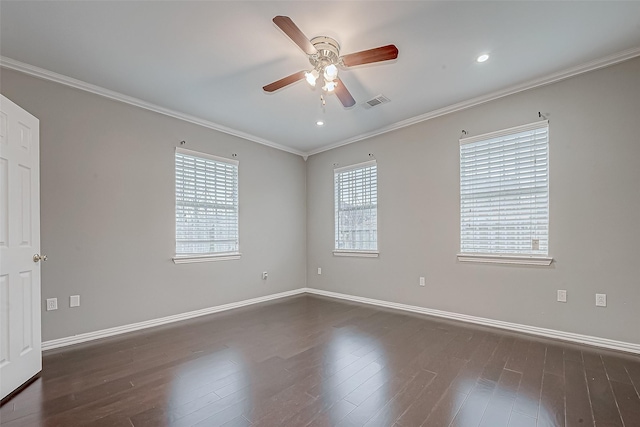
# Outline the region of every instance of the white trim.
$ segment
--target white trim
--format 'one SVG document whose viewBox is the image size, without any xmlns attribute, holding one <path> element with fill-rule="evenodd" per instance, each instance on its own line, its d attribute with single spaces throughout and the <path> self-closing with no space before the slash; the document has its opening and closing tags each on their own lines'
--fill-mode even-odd
<svg viewBox="0 0 640 427">
<path fill-rule="evenodd" d="M 27 74 L 39 78 L 52 81 L 152 111 L 235 136 L 290 153 L 302 156 L 305 160 L 309 156 L 316 154 L 396 130 L 451 113 L 469 108 L 519 92 L 554 83 L 584 73 L 619 63 L 640 56 L 640 47 L 634 47 L 590 62 L 539 78 L 429 112 L 365 133 L 322 147 L 306 152 L 287 147 L 274 142 L 183 113 L 162 107 L 113 91 L 56 73 L 0 55 L 0 66 Z"/>
<path fill-rule="evenodd" d="M 334 250 L 333 253 L 334 256 L 345 257 L 356 257 L 375 258 L 379 257 L 379 251 L 368 251 L 346 250 Z"/>
<path fill-rule="evenodd" d="M 529 256 L 517 255 L 480 254 L 466 254 L 457 254 L 458 261 L 463 262 L 488 263 L 495 264 L 509 264 L 524 265 L 549 266 L 553 261 L 552 257 Z"/>
<path fill-rule="evenodd" d="M 241 258 L 241 253 L 237 252 L 238 253 L 226 253 L 214 254 L 198 255 L 176 256 L 172 258 L 173 262 L 177 264 L 197 263 L 219 261 L 236 260 Z"/>
<path fill-rule="evenodd" d="M 367 304 L 427 315 L 497 328 L 555 339 L 583 344 L 631 353 L 640 354 L 640 344 L 626 342 L 597 337 L 514 323 L 485 318 L 421 307 L 349 295 L 328 291 L 310 288 L 306 288 L 307 293 Z"/>
<path fill-rule="evenodd" d="M 180 321 L 268 301 L 306 293 L 405 311 L 454 320 L 550 338 L 632 353 L 640 354 L 640 344 L 633 343 L 531 326 L 433 309 L 344 294 L 312 288 L 301 288 L 279 293 L 184 313 L 87 333 L 42 342 L 42 350 L 44 351 L 117 335 Z"/>
<path fill-rule="evenodd" d="M 376 160 L 371 160 L 369 161 L 363 162 L 346 166 L 335 168 L 334 169 L 334 174 L 338 173 L 342 173 L 348 171 L 369 167 L 378 165 Z"/>
<path fill-rule="evenodd" d="M 548 85 L 584 73 L 612 65 L 640 56 L 640 47 L 635 47 L 574 67 L 536 79 L 532 80 L 474 98 L 413 117 L 345 140 L 309 151 L 305 155 L 310 156 L 359 141 L 383 134 L 448 114 L 460 111 L 510 95 L 538 87 Z"/>
<path fill-rule="evenodd" d="M 160 106 L 152 103 L 79 80 L 9 58 L 4 56 L 0 56 L 0 67 L 18 71 L 31 76 L 58 83 L 141 108 L 168 116 L 207 128 L 241 138 L 287 152 L 302 156 L 307 155 L 304 152 L 240 131 L 194 116 Z"/>
<path fill-rule="evenodd" d="M 189 319 L 201 316 L 220 312 L 273 300 L 305 293 L 306 287 L 293 290 L 264 296 L 207 308 L 131 324 L 76 335 L 42 342 L 42 350 L 44 351 L 99 339 L 144 329 Z"/>
<path fill-rule="evenodd" d="M 464 145 L 480 141 L 496 138 L 503 136 L 514 134 L 527 131 L 540 129 L 549 127 L 549 120 L 542 120 L 535 122 L 531 123 L 491 132 L 479 135 L 463 138 L 459 140 L 460 145 Z"/>
<path fill-rule="evenodd" d="M 213 155 L 206 153 L 186 149 L 179 147 L 175 147 L 176 154 L 177 153 L 183 154 L 188 156 L 204 158 L 215 161 L 225 163 L 232 164 L 238 166 L 240 161 L 234 159 L 230 159 Z"/>
</svg>

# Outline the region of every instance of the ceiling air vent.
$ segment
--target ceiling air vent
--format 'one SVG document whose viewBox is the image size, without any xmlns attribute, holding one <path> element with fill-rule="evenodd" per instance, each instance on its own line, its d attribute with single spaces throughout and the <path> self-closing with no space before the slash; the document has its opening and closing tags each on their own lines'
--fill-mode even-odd
<svg viewBox="0 0 640 427">
<path fill-rule="evenodd" d="M 381 104 L 391 102 L 388 98 L 383 95 L 379 95 L 367 101 L 363 104 L 364 107 L 368 109 L 376 106 Z"/>
</svg>

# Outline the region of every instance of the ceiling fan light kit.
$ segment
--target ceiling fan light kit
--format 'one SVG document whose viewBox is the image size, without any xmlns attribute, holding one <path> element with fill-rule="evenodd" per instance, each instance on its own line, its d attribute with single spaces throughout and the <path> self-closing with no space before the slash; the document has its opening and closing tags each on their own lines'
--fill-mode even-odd
<svg viewBox="0 0 640 427">
<path fill-rule="evenodd" d="M 318 53 L 309 56 L 309 60 L 314 69 L 310 72 L 316 79 L 321 76 L 324 82 L 321 86 L 324 91 L 331 92 L 335 89 L 336 85 L 335 81 L 338 75 L 338 69 L 336 66 L 339 62 L 339 44 L 332 38 L 324 36 L 320 36 L 309 40 Z M 307 77 L 308 82 L 315 87 L 316 84 L 315 79 L 312 84 Z"/>
<path fill-rule="evenodd" d="M 316 83 L 317 80 L 319 76 L 319 72 L 315 69 L 305 73 L 305 77 L 308 83 L 313 87 L 315 87 Z"/>
<path fill-rule="evenodd" d="M 311 87 L 316 87 L 318 79 L 323 92 L 335 92 L 342 105 L 347 108 L 356 104 L 355 100 L 338 76 L 338 67 L 342 68 L 396 59 L 399 51 L 395 45 L 389 45 L 350 54 L 340 57 L 340 46 L 335 39 L 325 36 L 318 36 L 309 40 L 288 16 L 277 16 L 272 20 L 283 32 L 307 54 L 309 61 L 313 68 L 309 71 L 300 71 L 263 87 L 265 92 L 273 92 L 300 80 L 305 79 Z"/>
<path fill-rule="evenodd" d="M 330 64 L 324 68 L 324 76 L 326 80 L 328 80 L 332 81 L 337 77 L 338 71 L 337 67 L 333 64 Z"/>
</svg>

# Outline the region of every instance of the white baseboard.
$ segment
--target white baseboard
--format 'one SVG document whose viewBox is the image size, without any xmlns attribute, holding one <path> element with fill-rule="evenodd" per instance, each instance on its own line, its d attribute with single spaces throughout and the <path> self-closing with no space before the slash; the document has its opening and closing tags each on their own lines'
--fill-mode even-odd
<svg viewBox="0 0 640 427">
<path fill-rule="evenodd" d="M 301 288 L 293 290 L 193 311 L 165 317 L 77 335 L 43 342 L 42 349 L 44 351 L 135 331 L 233 309 L 281 298 L 307 293 L 394 309 L 465 322 L 545 337 L 631 353 L 640 354 L 640 344 L 626 342 L 591 336 L 537 327 L 456 313 L 362 297 L 311 288 Z"/>
<path fill-rule="evenodd" d="M 98 339 L 140 330 L 166 324 L 233 309 L 290 296 L 301 294 L 306 292 L 306 287 L 293 290 L 269 295 L 207 308 L 150 320 L 76 335 L 68 337 L 46 341 L 42 343 L 42 350 L 44 351 L 66 346 L 82 343 Z"/>
<path fill-rule="evenodd" d="M 423 314 L 487 326 L 534 335 L 615 350 L 632 353 L 640 354 L 640 344 L 631 343 L 592 336 L 573 333 L 502 321 L 433 309 L 367 298 L 310 288 L 305 288 L 307 293 L 356 302 L 405 311 Z"/>
</svg>

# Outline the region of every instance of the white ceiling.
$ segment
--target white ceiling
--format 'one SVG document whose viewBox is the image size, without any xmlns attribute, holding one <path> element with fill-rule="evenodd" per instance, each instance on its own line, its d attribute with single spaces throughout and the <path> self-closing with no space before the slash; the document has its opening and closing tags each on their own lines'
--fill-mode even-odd
<svg viewBox="0 0 640 427">
<path fill-rule="evenodd" d="M 212 123 L 259 141 L 301 154 L 311 153 L 406 123 L 440 109 L 568 70 L 622 52 L 640 53 L 640 2 L 456 2 L 446 1 L 328 2 L 303 1 L 213 2 L 17 2 L 2 0 L 0 7 L 0 56 L 48 70 Z M 303 52 L 272 23 L 273 16 L 288 15 L 309 38 L 323 34 L 339 40 L 342 55 L 392 43 L 400 49 L 396 61 L 341 70 L 339 75 L 358 103 L 346 110 L 333 94 L 327 97 L 325 110 L 320 107 L 320 89 L 313 90 L 303 81 L 268 95 L 261 86 L 311 66 Z M 392 101 L 368 110 L 362 107 L 364 102 L 382 93 Z M 485 64 L 476 63 L 475 58 L 485 51 L 492 56 Z M 321 117 L 327 125 L 320 128 L 314 123 Z"/>
</svg>

